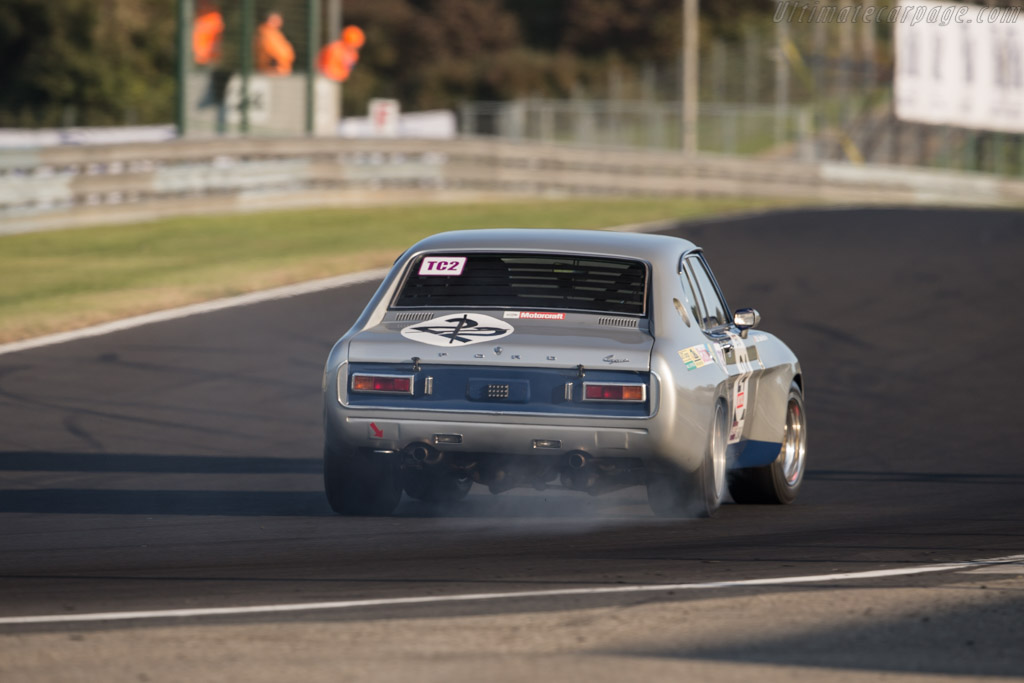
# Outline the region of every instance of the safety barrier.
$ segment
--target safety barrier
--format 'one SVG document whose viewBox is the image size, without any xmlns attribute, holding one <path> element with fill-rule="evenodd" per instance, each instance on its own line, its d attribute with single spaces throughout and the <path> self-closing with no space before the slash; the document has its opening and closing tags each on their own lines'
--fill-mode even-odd
<svg viewBox="0 0 1024 683">
<path fill-rule="evenodd" d="M 984 174 L 890 166 L 860 166 L 842 163 L 815 163 L 710 155 L 687 157 L 675 152 L 514 142 L 493 138 L 466 138 L 454 140 L 360 140 L 295 138 L 184 140 L 161 143 L 80 147 L 56 147 L 0 153 L 0 233 L 135 220 L 193 213 L 261 210 L 278 207 L 326 205 L 366 201 L 380 202 L 494 195 L 569 196 L 759 196 L 854 203 L 1024 206 L 1024 181 Z"/>
</svg>

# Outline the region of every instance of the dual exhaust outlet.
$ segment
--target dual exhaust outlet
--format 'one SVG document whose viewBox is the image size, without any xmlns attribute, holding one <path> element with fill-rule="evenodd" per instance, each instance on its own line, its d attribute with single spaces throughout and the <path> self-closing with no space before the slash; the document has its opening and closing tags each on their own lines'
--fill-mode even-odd
<svg viewBox="0 0 1024 683">
<path fill-rule="evenodd" d="M 446 461 L 449 455 L 455 455 L 453 465 L 455 469 L 463 471 L 465 476 L 471 476 L 475 481 L 489 485 L 493 494 L 519 485 L 530 484 L 530 476 L 536 477 L 535 487 L 539 481 L 541 489 L 552 478 L 558 475 L 564 488 L 597 493 L 602 474 L 612 474 L 615 466 L 609 463 L 609 469 L 602 466 L 587 452 L 580 450 L 571 451 L 554 461 L 549 461 L 548 469 L 542 471 L 548 473 L 538 478 L 539 474 L 510 476 L 510 462 L 497 461 L 485 466 L 475 460 L 465 461 L 462 453 L 447 454 L 431 445 L 422 442 L 412 444 L 403 450 L 403 454 L 415 465 L 432 468 Z"/>
<path fill-rule="evenodd" d="M 445 458 L 443 452 L 424 443 L 410 445 L 405 451 L 413 461 L 427 465 L 437 465 Z M 569 468 L 573 470 L 584 470 L 593 463 L 592 456 L 583 451 L 576 450 L 567 454 L 566 461 Z"/>
</svg>

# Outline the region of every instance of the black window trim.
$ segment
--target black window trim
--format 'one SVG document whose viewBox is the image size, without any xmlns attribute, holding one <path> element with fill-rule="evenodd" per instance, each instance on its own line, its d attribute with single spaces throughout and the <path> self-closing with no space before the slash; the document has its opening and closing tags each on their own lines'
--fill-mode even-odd
<svg viewBox="0 0 1024 683">
<path fill-rule="evenodd" d="M 725 308 L 723 313 L 728 319 L 721 325 L 708 328 L 700 323 L 707 318 L 703 316 L 697 325 L 708 335 L 720 334 L 733 326 L 732 312 L 712 270 L 703 254 L 703 250 L 698 247 L 684 252 L 680 259 L 679 269 L 681 275 L 684 268 L 690 268 L 694 286 L 702 300 L 698 304 L 703 304 L 702 308 L 706 305 L 700 285 L 688 261 L 690 257 L 698 259 L 702 264 L 722 303 Z"/>
<path fill-rule="evenodd" d="M 690 267 L 685 261 L 681 261 L 679 277 L 685 278 L 684 288 L 688 290 L 683 293 L 688 297 L 692 297 L 696 311 L 694 317 L 700 329 L 704 329 L 704 325 L 700 324 L 705 317 L 703 309 L 705 305 L 703 298 Z M 690 311 L 691 315 L 695 311 Z"/>
<path fill-rule="evenodd" d="M 632 313 L 590 309 L 531 306 L 529 310 L 550 311 L 589 314 L 611 317 L 627 317 L 641 319 L 649 319 L 652 308 L 650 299 L 652 294 L 651 282 L 653 270 L 652 264 L 645 259 L 627 256 L 577 252 L 534 250 L 500 249 L 491 248 L 467 249 L 419 251 L 411 255 L 403 266 L 404 270 L 399 284 L 391 297 L 387 310 L 405 311 L 432 308 L 439 311 L 448 309 L 493 310 L 518 310 L 523 307 L 491 305 L 485 306 L 472 305 L 424 307 L 400 306 L 396 303 L 412 274 L 414 264 L 426 256 L 436 255 L 507 254 L 521 256 L 564 256 L 572 258 L 588 258 L 631 261 L 642 264 L 645 270 L 644 281 L 644 289 L 642 297 L 643 309 L 642 313 Z"/>
</svg>

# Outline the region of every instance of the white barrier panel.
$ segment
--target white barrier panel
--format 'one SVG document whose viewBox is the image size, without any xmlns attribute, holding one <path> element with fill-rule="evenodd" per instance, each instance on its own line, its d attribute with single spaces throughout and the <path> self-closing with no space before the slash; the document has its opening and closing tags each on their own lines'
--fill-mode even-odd
<svg viewBox="0 0 1024 683">
<path fill-rule="evenodd" d="M 1024 133 L 1024 19 L 1021 7 L 989 7 L 928 0 L 907 8 L 895 24 L 896 62 L 894 89 L 896 115 L 899 119 L 912 122 L 1015 133 Z"/>
<path fill-rule="evenodd" d="M 397 117 L 397 128 L 393 137 L 424 139 L 454 139 L 457 135 L 457 121 L 454 113 L 449 110 L 427 110 L 429 111 L 399 113 Z M 369 138 L 380 137 L 370 117 L 344 117 L 338 125 L 338 135 L 347 138 Z"/>
<path fill-rule="evenodd" d="M 676 152 L 639 151 L 621 148 L 511 142 L 493 138 L 460 138 L 456 140 L 305 138 L 231 138 L 204 140 L 176 140 L 160 144 L 52 147 L 0 153 L 0 235 L 49 228 L 152 219 L 165 216 L 306 206 L 332 206 L 414 195 L 416 201 L 448 201 L 454 198 L 608 196 L 752 196 L 864 203 L 1023 206 L 1024 181 L 986 174 L 842 164 L 818 164 L 704 154 L 689 158 Z"/>
<path fill-rule="evenodd" d="M 162 142 L 174 139 L 177 135 L 175 126 L 171 124 L 164 125 L 93 127 L 78 127 L 55 129 L 30 129 L 8 128 L 0 129 L 0 149 L 23 149 L 69 145 L 101 145 Z"/>
</svg>

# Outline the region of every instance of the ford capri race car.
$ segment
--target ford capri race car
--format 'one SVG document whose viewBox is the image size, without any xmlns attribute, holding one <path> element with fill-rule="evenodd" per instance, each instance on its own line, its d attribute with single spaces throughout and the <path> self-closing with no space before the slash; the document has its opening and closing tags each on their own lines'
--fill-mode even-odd
<svg viewBox="0 0 1024 683">
<path fill-rule="evenodd" d="M 700 248 L 685 240 L 661 235 L 565 230 L 482 230 L 442 233 L 420 241 L 399 258 L 358 320 L 330 351 L 324 378 L 324 481 L 329 504 L 340 514 L 390 514 L 403 495 L 430 502 L 458 501 L 477 483 L 497 493 L 517 487 L 560 486 L 593 494 L 645 484 L 652 510 L 661 515 L 710 516 L 717 510 L 727 489 L 737 503 L 790 503 L 797 497 L 806 464 L 806 433 L 801 365 L 788 347 L 770 333 L 754 332 L 761 316 L 753 309 L 730 311 Z"/>
</svg>

